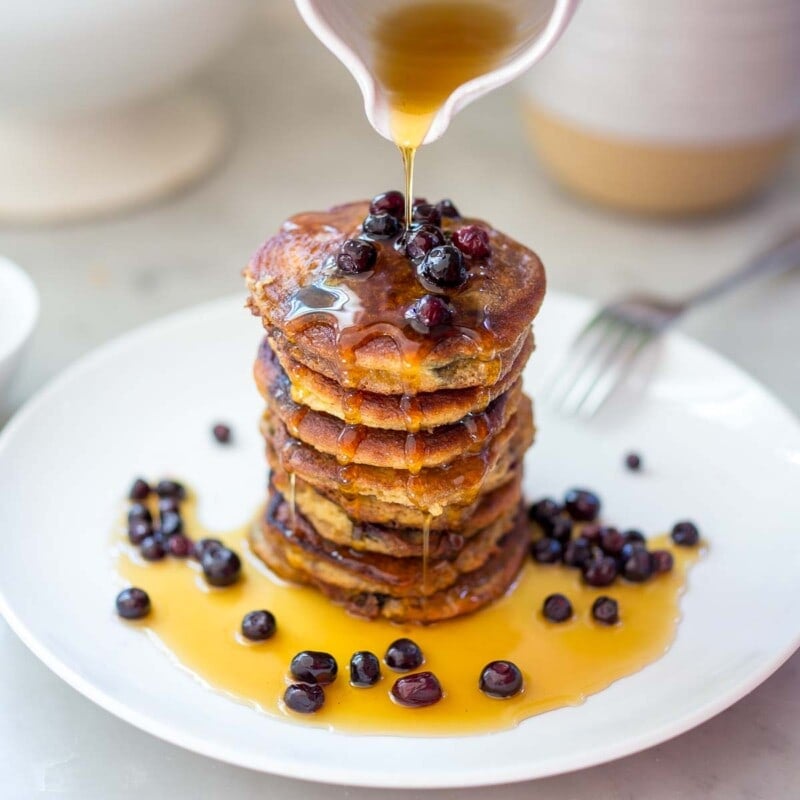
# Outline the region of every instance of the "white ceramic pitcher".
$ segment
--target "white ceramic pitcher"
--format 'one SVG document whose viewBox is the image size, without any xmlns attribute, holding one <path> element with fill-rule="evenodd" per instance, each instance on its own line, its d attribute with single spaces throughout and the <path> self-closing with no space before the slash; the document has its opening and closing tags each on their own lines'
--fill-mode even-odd
<svg viewBox="0 0 800 800">
<path fill-rule="evenodd" d="M 379 17 L 403 6 L 413 15 L 415 4 L 406 0 L 295 0 L 298 9 L 310 29 L 342 62 L 355 78 L 363 94 L 366 115 L 377 132 L 390 140 L 389 107 L 386 98 L 372 71 L 373 55 L 370 33 Z M 472 101 L 522 74 L 549 51 L 563 32 L 580 0 L 490 0 L 494 4 L 507 8 L 516 20 L 520 31 L 520 44 L 495 70 L 464 83 L 453 92 L 434 118 L 424 141 L 431 142 L 443 134 L 453 116 Z"/>
</svg>

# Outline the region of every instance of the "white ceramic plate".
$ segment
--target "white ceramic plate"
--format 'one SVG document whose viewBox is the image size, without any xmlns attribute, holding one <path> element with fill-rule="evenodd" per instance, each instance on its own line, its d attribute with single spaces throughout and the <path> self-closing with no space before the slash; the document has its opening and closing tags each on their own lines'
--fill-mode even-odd
<svg viewBox="0 0 800 800">
<path fill-rule="evenodd" d="M 225 529 L 246 521 L 262 497 L 266 473 L 256 427 L 261 405 L 249 373 L 260 331 L 237 297 L 176 315 L 117 340 L 81 361 L 30 402 L 0 436 L 0 608 L 15 631 L 50 668 L 92 700 L 131 723 L 172 742 L 216 758 L 260 770 L 326 782 L 387 787 L 453 787 L 515 781 L 585 767 L 651 746 L 698 724 L 732 704 L 771 674 L 800 644 L 800 618 L 793 610 L 800 564 L 798 489 L 800 485 L 800 429 L 791 415 L 747 376 L 714 354 L 680 336 L 669 336 L 651 369 L 652 379 L 642 398 L 633 393 L 645 367 L 592 424 L 565 423 L 539 410 L 540 438 L 528 457 L 526 477 L 529 496 L 561 492 L 575 484 L 599 490 L 611 520 L 659 532 L 680 517 L 696 518 L 711 545 L 709 556 L 692 570 L 676 642 L 661 660 L 590 698 L 584 705 L 536 716 L 510 732 L 462 738 L 354 737 L 273 720 L 202 686 L 139 633 L 120 624 L 112 611 L 116 590 L 108 549 L 109 531 L 123 493 L 136 473 L 181 475 L 198 488 L 207 524 Z M 538 347 L 526 376 L 535 397 L 537 379 L 590 312 L 589 304 L 551 292 L 536 326 Z M 210 442 L 209 426 L 218 419 L 232 422 L 238 435 L 236 446 L 223 449 Z M 631 475 L 621 466 L 624 454 L 635 447 L 648 465 L 644 475 Z"/>
</svg>

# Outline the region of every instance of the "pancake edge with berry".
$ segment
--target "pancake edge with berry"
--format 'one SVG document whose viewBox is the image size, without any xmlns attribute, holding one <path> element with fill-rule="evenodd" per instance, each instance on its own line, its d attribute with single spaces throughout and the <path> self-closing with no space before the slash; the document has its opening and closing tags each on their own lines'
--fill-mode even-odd
<svg viewBox="0 0 800 800">
<path fill-rule="evenodd" d="M 545 273 L 534 252 L 480 220 L 447 216 L 434 225 L 420 225 L 406 233 L 396 219 L 389 237 L 368 225 L 375 217 L 366 201 L 293 216 L 259 249 L 245 270 L 251 311 L 260 317 L 270 337 L 291 357 L 342 385 L 381 394 L 405 394 L 494 385 L 510 367 L 526 339 L 530 323 L 537 314 L 545 293 Z M 341 312 L 305 314 L 298 320 L 298 296 L 322 278 L 342 296 Z M 408 256 L 407 237 L 418 234 L 424 226 L 440 244 L 417 259 Z M 342 269 L 350 241 L 369 248 L 368 268 L 356 273 Z M 463 252 L 455 245 L 477 229 L 485 248 L 470 256 L 467 243 Z M 457 261 L 457 270 L 445 257 Z"/>
</svg>

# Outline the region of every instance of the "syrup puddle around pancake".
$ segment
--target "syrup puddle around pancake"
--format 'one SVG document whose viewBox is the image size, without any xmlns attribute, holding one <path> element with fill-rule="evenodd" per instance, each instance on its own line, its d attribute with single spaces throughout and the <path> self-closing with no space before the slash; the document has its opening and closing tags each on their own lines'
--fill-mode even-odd
<svg viewBox="0 0 800 800">
<path fill-rule="evenodd" d="M 242 556 L 243 567 L 240 582 L 224 589 L 207 586 L 197 562 L 170 558 L 154 563 L 142 561 L 120 530 L 114 544 L 115 567 L 123 583 L 146 589 L 152 601 L 151 615 L 140 621 L 118 623 L 137 626 L 157 640 L 186 669 L 206 685 L 271 716 L 354 734 L 458 735 L 491 732 L 510 728 L 527 718 L 546 711 L 583 702 L 590 695 L 658 660 L 672 644 L 679 618 L 679 604 L 690 565 L 701 555 L 699 549 L 672 547 L 667 536 L 649 540 L 652 548 L 668 548 L 675 557 L 674 571 L 638 585 L 620 581 L 601 590 L 583 585 L 579 571 L 556 565 L 538 565 L 529 560 L 510 593 L 473 615 L 427 626 L 399 625 L 381 620 L 370 621 L 351 616 L 314 589 L 290 585 L 272 576 L 247 547 L 248 525 L 222 535 L 203 529 L 198 521 L 193 497 L 181 507 L 187 532 L 195 540 L 209 536 L 220 538 Z M 444 699 L 431 707 L 416 709 L 397 706 L 388 693 L 398 675 L 382 664 L 383 679 L 371 689 L 349 686 L 349 658 L 358 650 L 372 650 L 381 660 L 390 642 L 405 635 L 419 644 L 426 658 L 423 669 L 434 672 L 444 688 Z M 340 665 L 335 683 L 325 688 L 327 702 L 319 713 L 304 716 L 288 711 L 282 703 L 291 657 L 306 648 L 331 652 Z M 512 660 L 524 672 L 524 692 L 505 701 L 485 697 L 478 688 L 479 673 L 489 660 Z M 277 635 L 265 642 L 249 643 L 238 632 L 244 614 L 257 609 L 268 609 L 277 617 Z M 576 613 L 566 624 L 549 623 L 540 613 L 544 598 L 555 591 L 568 596 Z M 604 594 L 619 600 L 621 623 L 609 628 L 591 620 L 590 608 L 595 598 Z"/>
</svg>

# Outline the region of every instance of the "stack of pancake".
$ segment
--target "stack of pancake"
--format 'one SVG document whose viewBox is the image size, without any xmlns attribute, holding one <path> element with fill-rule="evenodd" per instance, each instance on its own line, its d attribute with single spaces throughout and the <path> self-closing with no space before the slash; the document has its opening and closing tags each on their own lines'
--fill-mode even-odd
<svg viewBox="0 0 800 800">
<path fill-rule="evenodd" d="M 459 240 L 456 231 L 475 224 L 487 232 L 491 253 L 481 258 L 464 257 L 466 281 L 442 290 L 419 279 L 419 264 L 404 253 L 403 232 L 387 238 L 366 237 L 361 228 L 370 204 L 353 203 L 322 212 L 295 215 L 256 254 L 245 271 L 251 312 L 260 317 L 267 332 L 254 365 L 257 385 L 267 404 L 262 424 L 270 473 L 266 513 L 251 537 L 253 550 L 282 578 L 314 586 L 357 615 L 427 623 L 469 613 L 503 595 L 515 579 L 528 550 L 529 536 L 521 496 L 522 461 L 534 433 L 531 402 L 522 391 L 521 373 L 534 346 L 530 323 L 541 305 L 545 283 L 543 269 L 535 254 L 482 222 L 460 218 L 449 203 L 438 227 L 446 242 Z M 368 240 L 377 252 L 377 263 L 359 275 L 341 271 L 337 258 L 346 240 Z M 432 295 L 446 302 L 447 320 L 416 315 L 421 299 Z"/>
</svg>

